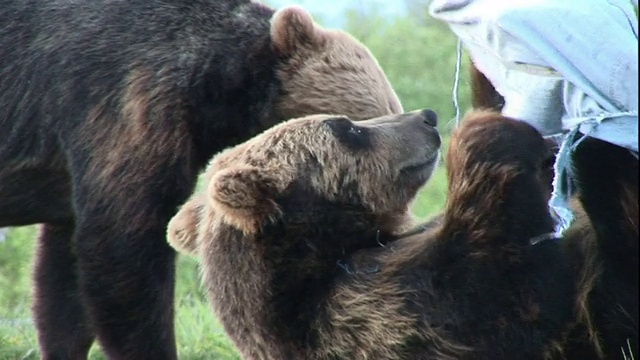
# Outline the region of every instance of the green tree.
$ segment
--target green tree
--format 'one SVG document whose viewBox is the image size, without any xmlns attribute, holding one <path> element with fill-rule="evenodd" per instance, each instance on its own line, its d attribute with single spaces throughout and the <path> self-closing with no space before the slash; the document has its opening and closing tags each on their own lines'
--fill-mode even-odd
<svg viewBox="0 0 640 360">
<path fill-rule="evenodd" d="M 347 11 L 345 29 L 365 44 L 377 58 L 401 100 L 406 111 L 423 108 L 430 108 L 437 112 L 441 120 L 441 130 L 447 132 L 452 127 L 455 114 L 452 98 L 453 85 L 456 71 L 457 39 L 445 24 L 434 21 L 422 25 L 413 17 L 392 18 L 388 19 L 381 15 L 376 7 L 360 8 Z M 468 56 L 462 55 L 458 96 L 461 114 L 469 108 Z"/>
</svg>

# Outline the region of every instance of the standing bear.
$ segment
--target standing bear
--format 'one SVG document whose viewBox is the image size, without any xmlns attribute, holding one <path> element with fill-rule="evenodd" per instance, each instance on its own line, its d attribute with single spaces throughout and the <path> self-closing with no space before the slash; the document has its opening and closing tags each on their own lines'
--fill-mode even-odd
<svg viewBox="0 0 640 360">
<path fill-rule="evenodd" d="M 35 265 L 34 315 L 42 359 L 84 359 L 96 337 L 110 359 L 176 359 L 173 321 L 174 265 L 175 252 L 165 243 L 166 224 L 192 191 L 199 172 L 214 153 L 242 141 L 283 120 L 319 112 L 342 114 L 358 119 L 403 112 L 397 97 L 371 52 L 347 33 L 320 28 L 302 9 L 293 7 L 276 11 L 250 0 L 190 0 L 186 1 L 132 0 L 124 1 L 0 0 L 0 227 L 43 223 Z"/>
<path fill-rule="evenodd" d="M 376 359 L 387 360 L 414 359 L 614 359 L 627 339 L 637 341 L 637 291 L 608 260 L 606 249 L 610 244 L 630 242 L 637 219 L 624 194 L 611 194 L 611 214 L 594 211 L 592 204 L 608 180 L 579 173 L 581 198 L 585 210 L 564 239 L 548 239 L 555 227 L 547 207 L 549 195 L 548 171 L 554 156 L 553 149 L 531 125 L 490 112 L 476 112 L 468 115 L 453 135 L 447 156 L 448 198 L 443 214 L 415 231 L 408 210 L 419 188 L 428 180 L 438 157 L 440 142 L 433 113 L 426 111 L 385 117 L 356 123 L 343 116 L 312 116 L 283 123 L 246 142 L 217 155 L 210 165 L 206 193 L 187 202 L 169 225 L 169 242 L 176 248 L 201 257 L 204 279 L 215 313 L 245 359 Z M 609 168 L 627 190 L 634 177 L 624 176 L 628 158 L 622 157 Z M 595 171 L 586 160 L 598 150 L 589 146 L 577 157 L 586 170 Z"/>
</svg>

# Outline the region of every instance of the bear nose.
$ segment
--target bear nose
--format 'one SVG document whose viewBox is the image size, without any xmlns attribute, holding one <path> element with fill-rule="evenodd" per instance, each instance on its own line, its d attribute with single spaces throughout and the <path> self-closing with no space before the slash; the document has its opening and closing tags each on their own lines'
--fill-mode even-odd
<svg viewBox="0 0 640 360">
<path fill-rule="evenodd" d="M 428 125 L 433 126 L 431 127 L 436 127 L 438 123 L 438 117 L 436 113 L 433 110 L 429 109 L 423 109 L 421 113 L 424 118 L 424 122 Z"/>
</svg>

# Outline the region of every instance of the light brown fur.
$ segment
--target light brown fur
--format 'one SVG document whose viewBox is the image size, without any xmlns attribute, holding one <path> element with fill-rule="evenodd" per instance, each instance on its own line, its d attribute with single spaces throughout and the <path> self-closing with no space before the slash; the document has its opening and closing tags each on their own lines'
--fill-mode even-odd
<svg viewBox="0 0 640 360">
<path fill-rule="evenodd" d="M 263 222 L 278 214 L 277 207 L 266 204 L 257 207 L 253 204 L 247 203 L 247 198 L 220 197 L 224 192 L 211 186 L 224 186 L 224 180 L 239 171 L 238 166 L 226 171 L 224 169 L 234 163 L 242 163 L 263 168 L 271 166 L 278 175 L 277 179 L 265 179 L 257 183 L 250 178 L 242 183 L 272 185 L 261 190 L 281 191 L 300 174 L 297 165 L 303 163 L 310 157 L 323 169 L 318 178 L 310 177 L 309 182 L 315 190 L 324 194 L 330 200 L 338 200 L 345 183 L 357 183 L 359 187 L 357 192 L 373 213 L 384 209 L 395 217 L 401 214 L 400 218 L 411 219 L 404 199 L 417 189 L 411 187 L 399 190 L 384 184 L 389 171 L 388 165 L 394 161 L 393 156 L 409 156 L 400 149 L 389 148 L 386 144 L 395 144 L 401 139 L 392 131 L 380 131 L 376 152 L 357 155 L 346 153 L 332 136 L 322 129 L 323 125 L 321 120 L 332 117 L 328 115 L 313 115 L 302 119 L 295 119 L 276 126 L 260 135 L 234 148 L 226 150 L 214 159 L 205 173 L 205 183 L 211 184 L 207 192 L 210 196 L 208 200 L 201 199 L 202 194 L 195 194 L 192 200 L 183 205 L 185 212 L 179 212 L 174 219 L 180 219 L 194 215 L 192 210 L 204 201 L 228 221 L 235 224 L 247 234 L 255 233 Z M 178 239 L 175 235 L 189 233 L 188 229 L 180 228 L 193 222 L 185 219 L 184 226 L 172 220 L 169 226 L 169 241 L 177 248 L 184 248 L 183 241 Z M 360 181 L 355 174 L 367 174 L 369 181 Z M 246 191 L 237 191 L 229 189 L 232 194 L 246 194 Z M 243 174 L 250 175 L 251 167 L 246 167 Z M 251 208 L 252 213 L 242 212 L 245 207 Z M 352 173 L 346 169 L 359 169 Z M 380 120 L 389 121 L 392 116 Z M 291 137 L 298 140 L 290 142 Z M 289 146 L 295 143 L 295 149 Z M 436 151 L 428 148 L 428 152 Z M 211 198 L 212 194 L 219 198 Z M 194 239 L 192 235 L 186 238 Z"/>
<path fill-rule="evenodd" d="M 284 52 L 292 55 L 290 61 L 277 72 L 283 82 L 285 95 L 278 100 L 282 118 L 294 118 L 304 114 L 308 115 L 324 113 L 331 108 L 331 114 L 345 115 L 355 120 L 374 118 L 383 114 L 398 114 L 403 112 L 403 108 L 398 98 L 376 60 L 367 48 L 347 33 L 339 30 L 328 30 L 313 24 L 293 10 L 282 10 L 273 19 L 274 23 L 286 18 L 293 24 L 289 31 L 280 31 L 272 34 L 277 47 L 291 49 Z M 320 95 L 328 92 L 334 93 L 345 101 L 336 102 Z M 318 94 L 318 96 L 302 96 L 298 94 Z M 357 84 L 367 84 L 367 87 L 353 86 Z M 317 80 L 309 83 L 308 78 Z M 274 25 L 273 29 L 283 29 Z M 329 78 L 332 81 L 322 81 Z"/>
</svg>

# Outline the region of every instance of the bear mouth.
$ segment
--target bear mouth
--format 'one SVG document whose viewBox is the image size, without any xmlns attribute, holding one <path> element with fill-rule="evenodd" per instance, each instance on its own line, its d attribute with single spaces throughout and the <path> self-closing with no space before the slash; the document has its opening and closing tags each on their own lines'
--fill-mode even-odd
<svg viewBox="0 0 640 360">
<path fill-rule="evenodd" d="M 411 165 L 404 166 L 401 170 L 402 173 L 412 174 L 421 173 L 432 170 L 438 160 L 439 156 L 439 152 L 435 152 L 428 160 L 410 164 Z"/>
<path fill-rule="evenodd" d="M 439 159 L 439 152 L 435 152 L 428 160 L 409 164 L 401 169 L 400 176 L 403 180 L 405 186 L 410 189 L 415 190 L 425 185 L 430 179 L 434 171 L 436 165 Z"/>
</svg>

